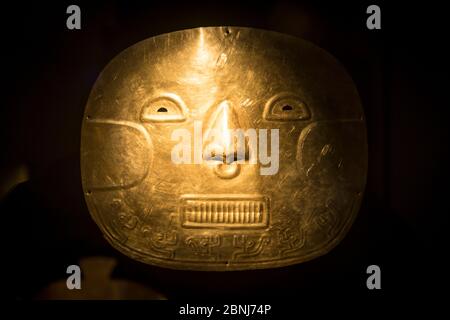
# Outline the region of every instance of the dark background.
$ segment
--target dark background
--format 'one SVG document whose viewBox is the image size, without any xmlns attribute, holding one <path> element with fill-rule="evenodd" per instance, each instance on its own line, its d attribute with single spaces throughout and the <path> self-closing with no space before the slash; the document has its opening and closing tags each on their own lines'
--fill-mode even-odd
<svg viewBox="0 0 450 320">
<path fill-rule="evenodd" d="M 57 3 L 1 4 L 3 102 L 1 106 L 0 148 L 0 183 L 5 191 L 1 205 L 4 281 L 7 285 L 6 294 L 13 299 L 30 299 L 51 282 L 66 278 L 66 268 L 84 256 L 100 255 L 116 257 L 120 263 L 114 272 L 114 278 L 133 280 L 153 288 L 169 298 L 213 298 L 222 299 L 252 297 L 285 298 L 314 292 L 319 293 L 370 295 L 366 287 L 366 267 L 372 263 L 382 267 L 382 294 L 407 294 L 428 295 L 444 285 L 448 250 L 444 246 L 447 218 L 448 174 L 448 73 L 444 68 L 448 57 L 445 9 L 430 2 L 416 5 L 412 2 L 389 4 L 382 2 L 288 2 L 284 1 L 234 2 L 183 2 L 165 1 L 119 2 L 63 1 Z M 115 55 L 138 41 L 163 33 L 190 27 L 230 25 L 263 28 L 302 37 L 325 49 L 341 61 L 356 83 L 367 118 L 369 153 L 369 171 L 364 200 L 357 220 L 344 240 L 328 254 L 307 263 L 276 269 L 219 273 L 178 271 L 144 265 L 127 258 L 110 247 L 88 213 L 81 188 L 79 158 L 81 121 L 90 90 L 100 72 Z M 71 4 L 79 4 L 82 14 L 82 30 L 67 30 L 65 9 Z M 381 7 L 382 30 L 366 29 L 366 7 L 376 3 Z M 11 189 L 12 181 L 25 167 L 29 179 Z"/>
</svg>

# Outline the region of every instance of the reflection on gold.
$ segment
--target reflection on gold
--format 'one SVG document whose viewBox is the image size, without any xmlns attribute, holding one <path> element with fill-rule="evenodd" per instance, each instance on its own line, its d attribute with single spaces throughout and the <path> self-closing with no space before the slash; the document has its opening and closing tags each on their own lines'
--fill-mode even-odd
<svg viewBox="0 0 450 320">
<path fill-rule="evenodd" d="M 187 69 L 185 73 L 182 77 L 182 82 L 187 84 L 201 86 L 210 85 L 211 80 L 213 80 L 214 73 L 211 73 L 214 66 L 214 62 L 212 58 L 213 54 L 210 50 L 210 47 L 206 43 L 205 36 L 203 28 L 198 28 L 198 43 L 196 49 L 194 46 L 190 53 L 187 47 L 186 50 L 186 59 L 190 56 L 191 64 L 191 68 Z M 189 63 L 188 59 L 185 63 Z"/>
<path fill-rule="evenodd" d="M 196 60 L 196 64 L 197 64 L 201 67 L 206 67 L 211 58 L 211 56 L 207 45 L 205 45 L 205 39 L 204 32 L 203 28 L 199 28 L 199 33 L 198 46 L 195 58 Z"/>
</svg>

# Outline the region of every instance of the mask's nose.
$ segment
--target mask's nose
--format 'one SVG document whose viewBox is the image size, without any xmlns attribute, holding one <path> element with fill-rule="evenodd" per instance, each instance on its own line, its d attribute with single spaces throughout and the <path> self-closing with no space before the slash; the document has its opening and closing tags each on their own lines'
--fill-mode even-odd
<svg viewBox="0 0 450 320">
<path fill-rule="evenodd" d="M 203 145 L 203 156 L 206 161 L 213 164 L 215 172 L 220 178 L 232 178 L 238 175 L 240 171 L 240 165 L 237 161 L 241 162 L 247 158 L 249 153 L 248 142 L 245 138 L 244 133 L 239 123 L 238 117 L 235 111 L 229 102 L 225 100 L 218 105 L 211 113 L 209 117 L 206 121 L 206 130 L 204 130 Z"/>
</svg>

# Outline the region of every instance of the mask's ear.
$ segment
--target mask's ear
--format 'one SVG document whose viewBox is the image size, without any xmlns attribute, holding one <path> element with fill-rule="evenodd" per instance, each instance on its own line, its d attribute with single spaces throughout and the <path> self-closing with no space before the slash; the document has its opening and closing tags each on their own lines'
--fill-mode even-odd
<svg viewBox="0 0 450 320">
<path fill-rule="evenodd" d="M 105 120 L 86 120 L 83 131 L 82 159 L 82 170 L 83 184 L 87 192 L 96 190 L 121 189 L 133 187 L 139 183 L 147 176 L 150 165 L 152 161 L 152 150 L 150 137 L 143 127 L 138 124 L 123 121 Z"/>
<path fill-rule="evenodd" d="M 313 181 L 322 184 L 341 184 L 340 188 L 348 188 L 358 190 L 365 182 L 365 173 L 367 169 L 367 161 L 361 155 L 367 154 L 366 137 L 365 126 L 363 120 L 337 120 L 335 121 L 325 121 L 313 122 L 304 129 L 298 141 L 297 154 L 297 165 L 300 171 Z"/>
</svg>

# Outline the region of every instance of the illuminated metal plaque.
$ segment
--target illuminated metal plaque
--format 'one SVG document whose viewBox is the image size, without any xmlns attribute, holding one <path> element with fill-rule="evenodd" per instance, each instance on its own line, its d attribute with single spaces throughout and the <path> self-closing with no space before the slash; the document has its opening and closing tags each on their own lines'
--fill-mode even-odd
<svg viewBox="0 0 450 320">
<path fill-rule="evenodd" d="M 95 83 L 86 106 L 82 129 L 81 154 L 82 183 L 89 211 L 108 241 L 121 252 L 137 260 L 150 264 L 169 268 L 218 271 L 277 267 L 303 262 L 325 254 L 338 244 L 348 231 L 359 209 L 367 173 L 367 144 L 364 117 L 355 85 L 343 68 L 330 54 L 306 41 L 291 36 L 256 29 L 233 27 L 212 27 L 180 31 L 149 38 L 126 49 L 109 63 Z M 241 139 L 230 138 L 229 133 L 232 129 L 251 134 Z M 173 156 L 182 154 L 181 161 Z"/>
</svg>

